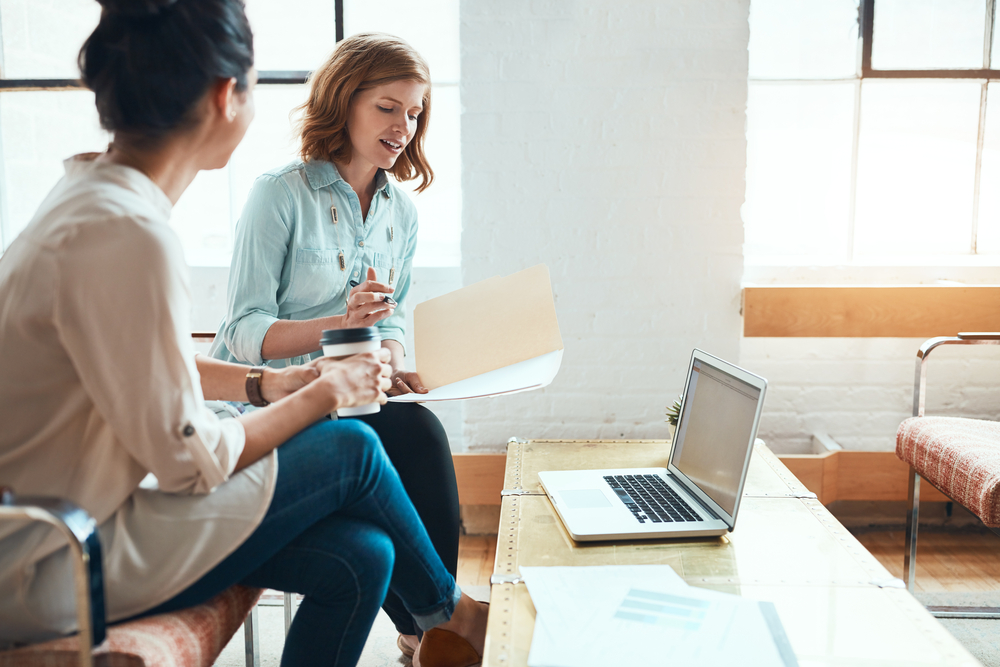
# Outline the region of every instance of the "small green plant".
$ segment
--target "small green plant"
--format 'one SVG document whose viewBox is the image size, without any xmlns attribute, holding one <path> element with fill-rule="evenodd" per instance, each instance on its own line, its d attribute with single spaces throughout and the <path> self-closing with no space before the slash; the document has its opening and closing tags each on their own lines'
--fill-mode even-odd
<svg viewBox="0 0 1000 667">
<path fill-rule="evenodd" d="M 683 400 L 683 395 L 680 395 L 673 403 L 672 405 L 667 407 L 665 411 L 666 416 L 666 420 L 670 425 L 675 426 L 677 425 L 679 419 L 681 407 Z"/>
</svg>

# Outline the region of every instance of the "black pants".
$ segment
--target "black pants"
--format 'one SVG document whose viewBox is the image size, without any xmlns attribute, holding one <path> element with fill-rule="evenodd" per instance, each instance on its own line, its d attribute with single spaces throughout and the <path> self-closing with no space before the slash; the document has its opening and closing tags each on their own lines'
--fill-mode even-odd
<svg viewBox="0 0 1000 667">
<path fill-rule="evenodd" d="M 457 485 L 449 443 L 443 426 L 431 411 L 416 403 L 388 403 L 376 414 L 356 418 L 371 426 L 378 434 L 389 457 L 398 472 L 403 485 L 423 523 L 434 547 L 447 570 L 455 577 L 457 570 L 460 523 Z M 398 632 L 409 635 L 419 634 L 416 625 L 398 597 L 390 591 L 382 607 L 393 622 Z"/>
</svg>

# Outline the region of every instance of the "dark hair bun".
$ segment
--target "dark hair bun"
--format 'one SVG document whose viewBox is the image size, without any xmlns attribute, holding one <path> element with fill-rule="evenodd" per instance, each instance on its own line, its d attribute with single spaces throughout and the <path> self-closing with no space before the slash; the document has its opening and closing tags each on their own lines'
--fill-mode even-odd
<svg viewBox="0 0 1000 667">
<path fill-rule="evenodd" d="M 165 9 L 175 4 L 179 0 L 97 0 L 106 13 L 134 17 L 144 17 L 155 16 Z"/>
<path fill-rule="evenodd" d="M 210 87 L 221 79 L 235 79 L 237 91 L 246 91 L 248 74 L 253 65 L 253 39 L 242 0 L 98 0 L 104 9 L 98 25 L 80 50 L 79 61 L 82 80 L 95 94 L 95 100 L 102 127 L 113 132 L 122 131 L 154 139 L 196 122 L 195 109 Z"/>
</svg>

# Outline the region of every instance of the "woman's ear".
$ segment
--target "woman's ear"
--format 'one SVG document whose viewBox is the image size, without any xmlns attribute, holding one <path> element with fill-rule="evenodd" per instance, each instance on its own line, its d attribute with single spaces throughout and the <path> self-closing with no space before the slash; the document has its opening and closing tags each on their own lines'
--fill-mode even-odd
<svg viewBox="0 0 1000 667">
<path fill-rule="evenodd" d="M 219 79 L 214 87 L 213 94 L 213 101 L 215 106 L 224 119 L 231 121 L 235 120 L 237 114 L 236 103 L 236 88 L 237 82 L 235 78 Z"/>
</svg>

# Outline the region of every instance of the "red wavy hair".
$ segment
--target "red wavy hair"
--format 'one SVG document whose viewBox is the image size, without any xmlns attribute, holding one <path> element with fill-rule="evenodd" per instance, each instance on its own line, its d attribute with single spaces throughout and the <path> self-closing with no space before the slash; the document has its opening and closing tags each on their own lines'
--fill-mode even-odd
<svg viewBox="0 0 1000 667">
<path fill-rule="evenodd" d="M 423 141 L 430 118 L 431 105 L 429 68 L 418 52 L 402 39 L 382 33 L 361 33 L 341 41 L 323 65 L 311 75 L 309 99 L 297 109 L 303 113 L 297 127 L 301 142 L 300 154 L 303 160 L 318 159 L 349 163 L 353 154 L 347 128 L 348 114 L 351 103 L 356 92 L 400 80 L 414 81 L 426 84 L 422 110 L 417 119 L 417 126 L 413 137 L 399 156 L 390 172 L 399 182 L 419 178 L 423 179 L 416 192 L 421 192 L 433 182 L 433 172 L 426 158 Z"/>
</svg>

